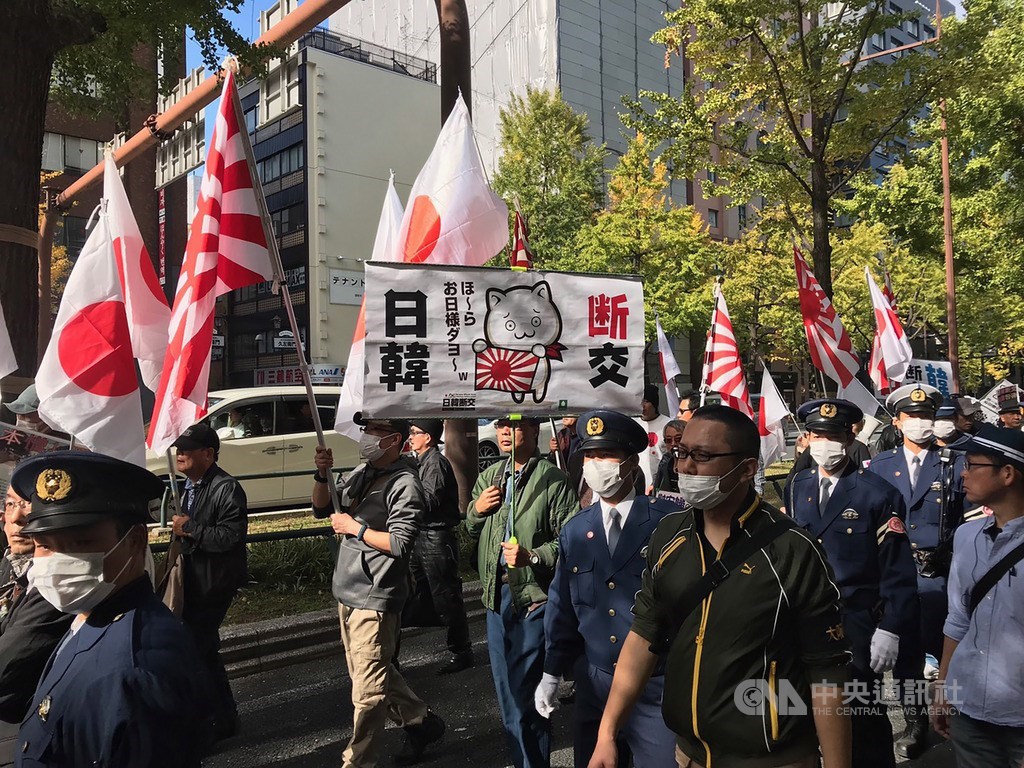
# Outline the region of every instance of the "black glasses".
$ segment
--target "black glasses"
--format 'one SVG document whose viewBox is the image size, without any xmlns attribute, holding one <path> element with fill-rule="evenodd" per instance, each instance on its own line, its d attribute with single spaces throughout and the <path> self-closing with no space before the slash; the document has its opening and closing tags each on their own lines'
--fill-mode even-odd
<svg viewBox="0 0 1024 768">
<path fill-rule="evenodd" d="M 410 437 L 417 436 L 421 436 L 427 434 L 426 432 L 414 429 L 410 429 L 409 433 Z"/>
<path fill-rule="evenodd" d="M 974 468 L 983 467 L 994 467 L 998 468 L 1004 465 L 999 464 L 975 462 L 970 460 L 965 457 L 964 466 L 965 470 L 969 471 Z"/>
<path fill-rule="evenodd" d="M 31 509 L 31 502 L 23 500 L 5 500 L 5 504 L 4 507 L 5 511 L 13 511 L 14 509 L 27 510 Z"/>
<path fill-rule="evenodd" d="M 684 446 L 680 445 L 673 448 L 673 452 L 677 462 L 690 459 L 699 464 L 708 462 L 715 458 L 723 457 L 727 456 L 740 455 L 740 452 L 710 452 L 698 449 L 694 450 L 690 450 Z"/>
</svg>

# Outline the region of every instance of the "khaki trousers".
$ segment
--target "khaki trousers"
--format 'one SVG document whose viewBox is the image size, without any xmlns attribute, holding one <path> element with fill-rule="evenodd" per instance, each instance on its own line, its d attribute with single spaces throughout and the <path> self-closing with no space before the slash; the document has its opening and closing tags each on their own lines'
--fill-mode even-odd
<svg viewBox="0 0 1024 768">
<path fill-rule="evenodd" d="M 819 768 L 820 764 L 820 759 L 818 755 L 811 755 L 805 759 L 775 767 L 778 768 Z M 704 768 L 701 764 L 690 758 L 677 746 L 675 751 L 676 759 L 679 768 Z"/>
<path fill-rule="evenodd" d="M 353 735 L 343 754 L 343 768 L 375 768 L 387 718 L 403 727 L 421 723 L 428 713 L 427 705 L 413 693 L 392 663 L 399 631 L 400 615 L 361 609 L 354 609 L 339 604 L 341 638 L 345 648 L 346 662 L 352 685 L 353 721 Z"/>
</svg>

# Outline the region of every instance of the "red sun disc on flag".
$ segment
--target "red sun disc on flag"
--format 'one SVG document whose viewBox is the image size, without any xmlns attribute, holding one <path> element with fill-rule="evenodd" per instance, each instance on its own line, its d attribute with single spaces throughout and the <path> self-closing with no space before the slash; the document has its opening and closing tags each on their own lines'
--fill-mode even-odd
<svg viewBox="0 0 1024 768">
<path fill-rule="evenodd" d="M 425 195 L 419 195 L 413 200 L 403 255 L 403 260 L 408 263 L 422 263 L 428 260 L 435 248 L 440 234 L 441 226 L 440 217 L 430 197 Z"/>
<path fill-rule="evenodd" d="M 519 351 L 493 347 L 485 350 L 477 355 L 476 364 L 475 389 L 480 390 L 495 390 L 507 392 L 529 392 L 539 360 L 532 352 Z"/>
<path fill-rule="evenodd" d="M 136 390 L 138 386 L 124 304 L 114 301 L 104 301 L 87 306 L 74 315 L 60 333 L 58 344 L 58 356 L 62 367 L 70 379 L 79 387 L 92 394 L 109 397 L 124 396 Z"/>
</svg>

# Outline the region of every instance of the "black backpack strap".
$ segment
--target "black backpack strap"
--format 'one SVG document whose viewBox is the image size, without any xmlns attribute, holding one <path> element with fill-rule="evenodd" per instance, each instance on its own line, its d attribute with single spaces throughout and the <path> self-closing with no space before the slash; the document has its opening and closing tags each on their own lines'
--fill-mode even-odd
<svg viewBox="0 0 1024 768">
<path fill-rule="evenodd" d="M 673 607 L 671 628 L 658 642 L 652 644 L 650 650 L 659 655 L 667 652 L 686 619 L 702 602 L 740 566 L 756 552 L 765 547 L 785 532 L 792 529 L 794 525 L 789 519 L 783 519 L 774 522 L 757 533 L 741 540 L 727 550 L 720 559 L 714 561 L 701 578 L 686 590 Z"/>
<path fill-rule="evenodd" d="M 971 590 L 967 616 L 972 616 L 975 610 L 985 596 L 1006 573 L 1024 558 L 1024 543 L 1017 546 L 1006 555 L 979 579 Z"/>
</svg>

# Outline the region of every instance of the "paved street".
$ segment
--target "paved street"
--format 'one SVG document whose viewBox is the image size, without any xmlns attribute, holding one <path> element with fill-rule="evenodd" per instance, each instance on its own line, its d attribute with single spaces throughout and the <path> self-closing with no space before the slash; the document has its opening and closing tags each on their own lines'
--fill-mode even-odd
<svg viewBox="0 0 1024 768">
<path fill-rule="evenodd" d="M 350 688 L 341 655 L 234 680 L 232 684 L 238 698 L 242 723 L 241 734 L 228 742 L 206 764 L 211 768 L 258 768 L 265 766 L 316 768 L 338 768 L 351 725 Z M 508 761 L 486 657 L 483 623 L 478 621 L 471 623 L 479 663 L 474 669 L 452 676 L 438 676 L 432 671 L 438 662 L 444 642 L 441 631 L 432 631 L 403 641 L 403 671 L 409 684 L 448 722 L 449 729 L 442 744 L 423 765 L 451 768 L 502 768 Z M 553 767 L 566 768 L 572 765 L 571 740 L 568 727 L 571 710 L 564 707 L 555 713 Z M 953 768 L 954 761 L 947 745 L 934 748 L 923 758 L 903 765 L 918 768 Z M 388 730 L 387 751 L 391 754 L 400 748 L 402 733 L 393 727 Z"/>
</svg>

